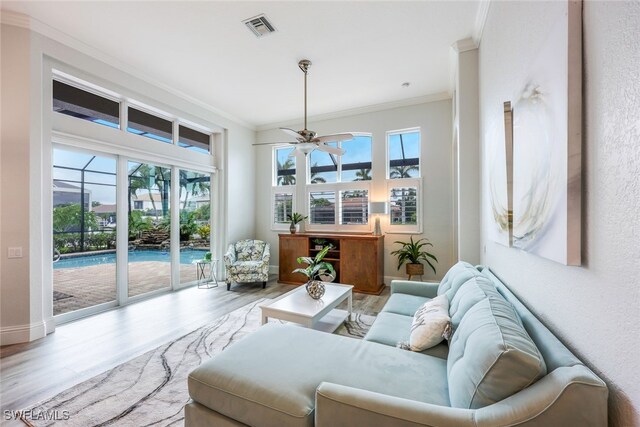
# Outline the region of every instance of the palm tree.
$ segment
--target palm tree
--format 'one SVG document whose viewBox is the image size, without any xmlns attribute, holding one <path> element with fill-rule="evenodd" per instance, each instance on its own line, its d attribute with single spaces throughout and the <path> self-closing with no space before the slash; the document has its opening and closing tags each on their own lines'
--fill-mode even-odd
<svg viewBox="0 0 640 427">
<path fill-rule="evenodd" d="M 369 168 L 365 168 L 358 170 L 355 174 L 356 178 L 355 181 L 364 181 L 371 180 L 372 178 L 370 174 L 371 174 L 371 169 Z"/>
<path fill-rule="evenodd" d="M 278 172 L 277 181 L 277 185 L 295 185 L 296 181 L 295 175 L 280 175 Z M 278 159 L 277 164 L 277 171 L 294 169 L 295 165 L 294 160 L 289 158 L 282 164 Z"/>
<path fill-rule="evenodd" d="M 326 183 L 326 179 L 320 176 L 318 176 L 318 172 L 313 172 L 313 169 L 317 167 L 317 162 L 312 165 L 310 169 L 311 173 L 310 178 L 310 183 L 314 184 L 321 183 Z"/>
<path fill-rule="evenodd" d="M 189 178 L 188 176 L 188 172 L 184 170 L 180 170 L 180 180 L 179 197 L 182 198 L 182 193 L 183 189 L 186 191 L 185 198 L 183 202 L 183 208 L 181 209 L 186 209 L 188 203 L 190 191 L 192 196 L 207 195 L 210 190 L 210 182 L 206 180 L 204 175 L 199 177 Z"/>
<path fill-rule="evenodd" d="M 405 166 L 395 166 L 391 168 L 390 173 L 390 179 L 412 178 L 411 172 L 418 172 L 420 168 L 416 165 Z"/>
<path fill-rule="evenodd" d="M 153 177 L 155 186 L 157 187 L 160 194 L 161 203 L 162 209 L 162 213 L 163 217 L 168 215 L 169 208 L 168 204 L 170 179 L 170 169 L 157 166 L 154 169 L 154 175 Z M 154 205 L 154 211 L 155 209 L 155 203 Z"/>
</svg>

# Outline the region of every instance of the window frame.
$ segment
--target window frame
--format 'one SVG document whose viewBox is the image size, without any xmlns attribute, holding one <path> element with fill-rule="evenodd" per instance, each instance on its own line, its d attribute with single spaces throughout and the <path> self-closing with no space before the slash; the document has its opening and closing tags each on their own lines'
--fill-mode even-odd
<svg viewBox="0 0 640 427">
<path fill-rule="evenodd" d="M 169 113 L 145 103 L 93 83 L 63 71 L 64 66 L 60 64 L 52 65 L 50 77 L 52 87 L 54 80 L 94 95 L 119 103 L 120 110 L 118 127 L 106 127 L 126 135 L 130 135 L 153 141 L 158 144 L 175 147 L 182 149 L 198 156 L 206 156 L 215 159 L 215 149 L 216 135 L 222 135 L 224 129 L 203 126 L 179 115 Z M 129 125 L 128 108 L 132 108 L 157 117 L 172 123 L 172 142 L 166 142 L 128 131 Z M 209 136 L 209 153 L 198 152 L 179 146 L 179 126 L 183 126 L 205 134 Z M 83 120 L 60 113 L 52 110 L 53 117 L 60 116 L 67 116 L 74 120 Z M 98 124 L 86 121 L 92 125 Z M 53 96 L 53 90 L 50 95 Z"/>
<path fill-rule="evenodd" d="M 344 232 L 367 233 L 373 231 L 373 221 L 371 221 L 370 206 L 372 195 L 372 185 L 373 179 L 365 181 L 342 181 L 342 168 L 343 164 L 341 155 L 337 157 L 336 183 L 311 183 L 311 157 L 306 155 L 305 162 L 305 170 L 306 174 L 304 187 L 305 197 L 305 215 L 311 216 L 311 192 L 333 191 L 335 194 L 335 216 L 336 222 L 333 224 L 317 224 L 311 223 L 308 219 L 305 225 L 306 230 L 313 232 Z M 342 224 L 342 198 L 341 196 L 343 191 L 359 191 L 367 191 L 367 223 L 363 224 Z M 371 151 L 371 170 L 373 171 L 374 146 L 373 133 L 369 132 L 349 132 L 355 136 L 370 137 Z M 336 145 L 341 148 L 343 141 L 339 141 Z"/>
<path fill-rule="evenodd" d="M 292 196 L 292 212 L 296 212 L 296 202 L 298 163 L 298 156 L 294 154 L 295 164 L 295 170 L 296 184 L 288 185 L 277 185 L 277 180 L 278 176 L 277 171 L 277 152 L 278 150 L 290 148 L 295 150 L 295 148 L 288 144 L 277 144 L 272 147 L 271 172 L 272 181 L 270 199 L 270 218 L 271 230 L 276 231 L 289 231 L 289 223 L 275 223 L 275 198 L 276 194 L 288 194 Z"/>
<path fill-rule="evenodd" d="M 309 184 L 305 185 L 305 203 L 306 215 L 311 216 L 311 192 L 318 192 L 331 191 L 335 192 L 335 214 L 336 222 L 333 224 L 313 224 L 308 219 L 305 226 L 307 231 L 317 232 L 321 231 L 328 232 L 358 232 L 362 233 L 371 232 L 373 224 L 371 220 L 370 209 L 371 197 L 372 191 L 371 180 L 366 181 L 353 181 L 337 183 L 331 183 Z M 357 224 L 342 224 L 342 202 L 341 193 L 344 191 L 359 191 L 367 191 L 367 223 L 359 225 Z"/>
<path fill-rule="evenodd" d="M 421 126 L 406 128 L 402 129 L 387 131 L 385 137 L 385 176 L 387 180 L 395 181 L 405 179 L 418 179 L 422 177 L 422 135 Z M 391 160 L 390 155 L 390 136 L 395 135 L 408 133 L 412 133 L 414 132 L 418 132 L 418 157 L 419 161 L 418 168 L 418 176 L 410 178 L 390 178 L 391 168 L 390 164 Z"/>
<path fill-rule="evenodd" d="M 423 230 L 423 205 L 422 178 L 404 178 L 400 179 L 387 179 L 386 193 L 386 201 L 389 207 L 388 222 L 388 232 L 394 234 L 422 234 Z M 393 224 L 391 220 L 391 191 L 395 188 L 401 188 L 404 187 L 416 187 L 416 224 Z"/>
<path fill-rule="evenodd" d="M 290 223 L 288 222 L 281 223 L 275 222 L 275 211 L 276 207 L 275 198 L 276 194 L 284 194 L 292 196 L 292 212 L 296 211 L 296 185 L 288 185 L 286 186 L 272 186 L 271 194 L 270 199 L 270 214 L 271 230 L 280 231 L 289 230 Z"/>
<path fill-rule="evenodd" d="M 342 181 L 342 168 L 343 164 L 341 156 L 337 156 L 337 166 L 336 174 L 337 174 L 335 183 L 311 183 L 311 153 L 305 157 L 306 171 L 306 185 L 310 185 L 315 186 L 320 185 L 352 183 L 365 182 L 363 181 Z M 371 146 L 371 170 L 373 170 L 373 134 L 366 132 L 347 132 L 357 137 L 369 137 Z M 346 141 L 341 141 L 337 142 L 337 147 L 342 149 L 342 143 L 352 141 L 350 140 Z"/>
</svg>

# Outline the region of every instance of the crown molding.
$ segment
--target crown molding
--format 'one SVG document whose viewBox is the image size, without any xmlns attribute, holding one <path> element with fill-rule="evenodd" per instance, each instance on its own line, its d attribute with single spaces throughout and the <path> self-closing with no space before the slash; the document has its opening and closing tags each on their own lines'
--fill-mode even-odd
<svg viewBox="0 0 640 427">
<path fill-rule="evenodd" d="M 157 80 L 150 78 L 145 73 L 98 49 L 76 38 L 27 15 L 7 10 L 0 10 L 0 22 L 4 24 L 28 29 L 57 42 L 107 64 L 141 80 L 149 83 L 175 96 L 185 100 L 208 111 L 251 130 L 257 130 L 255 125 L 217 108 L 203 101 L 185 93 Z"/>
<path fill-rule="evenodd" d="M 349 109 L 342 110 L 334 112 L 316 115 L 308 117 L 308 121 L 313 121 L 315 122 L 357 115 L 387 110 L 395 108 L 417 105 L 425 103 L 434 102 L 451 99 L 451 95 L 447 92 L 438 93 L 383 103 Z M 292 119 L 260 125 L 256 126 L 256 131 L 262 131 L 290 125 L 302 121 L 302 117 L 297 117 Z"/>
<path fill-rule="evenodd" d="M 28 29 L 31 28 L 31 18 L 27 15 L 22 14 L 2 9 L 0 12 L 0 23 L 4 24 Z"/>
<path fill-rule="evenodd" d="M 454 42 L 451 46 L 454 51 L 458 53 L 462 53 L 468 51 L 479 48 L 478 47 L 478 46 L 473 38 L 469 37 L 469 38 L 464 39 Z"/>
<path fill-rule="evenodd" d="M 491 0 L 480 0 L 479 7 L 476 16 L 474 27 L 473 35 L 472 37 L 475 42 L 476 46 L 479 46 L 481 42 L 483 32 L 487 18 L 489 9 L 490 8 Z"/>
</svg>

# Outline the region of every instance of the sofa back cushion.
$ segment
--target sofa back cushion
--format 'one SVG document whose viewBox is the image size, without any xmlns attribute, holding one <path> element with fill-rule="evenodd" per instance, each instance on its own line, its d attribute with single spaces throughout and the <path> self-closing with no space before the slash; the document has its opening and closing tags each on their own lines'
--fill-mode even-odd
<svg viewBox="0 0 640 427">
<path fill-rule="evenodd" d="M 453 297 L 462 284 L 471 278 L 482 274 L 472 265 L 464 261 L 460 261 L 452 267 L 450 269 L 446 274 L 439 285 L 437 293 L 438 296 L 446 293 L 450 303 L 451 303 Z"/>
<path fill-rule="evenodd" d="M 453 296 L 449 308 L 449 314 L 451 318 L 451 326 L 454 331 L 457 329 L 463 317 L 469 309 L 482 300 L 490 296 L 503 299 L 502 295 L 496 289 L 490 279 L 482 275 L 472 277 L 461 285 L 458 290 Z"/>
<path fill-rule="evenodd" d="M 264 250 L 265 246 L 265 242 L 259 240 L 255 240 L 249 239 L 238 241 L 235 245 L 236 255 L 237 261 L 257 261 L 261 260 Z"/>
<path fill-rule="evenodd" d="M 490 296 L 472 306 L 462 318 L 451 340 L 447 365 L 449 394 L 451 405 L 459 408 L 478 409 L 500 401 L 524 389 L 546 374 L 546 367 L 543 357 L 525 330 L 513 306 L 504 299 Z"/>
</svg>

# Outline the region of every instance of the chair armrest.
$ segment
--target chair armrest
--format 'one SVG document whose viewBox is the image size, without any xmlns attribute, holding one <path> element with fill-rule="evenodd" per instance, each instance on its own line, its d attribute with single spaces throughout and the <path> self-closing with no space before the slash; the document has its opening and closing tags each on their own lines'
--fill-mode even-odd
<svg viewBox="0 0 640 427">
<path fill-rule="evenodd" d="M 395 425 L 410 426 L 469 427 L 474 426 L 474 410 L 447 407 L 395 397 L 378 393 L 331 383 L 322 382 L 316 391 L 316 402 L 315 427 L 375 426 L 390 427 Z"/>
<path fill-rule="evenodd" d="M 233 244 L 229 244 L 227 251 L 224 255 L 224 261 L 225 265 L 232 265 L 236 260 L 235 248 Z"/>
<path fill-rule="evenodd" d="M 434 298 L 437 296 L 437 292 L 439 285 L 438 283 L 431 283 L 415 281 L 396 280 L 392 280 L 391 285 L 391 294 L 396 293 L 401 293 L 430 298 Z"/>
<path fill-rule="evenodd" d="M 263 251 L 262 258 L 263 264 L 269 264 L 270 256 L 270 244 L 268 243 L 266 243 Z"/>
</svg>

